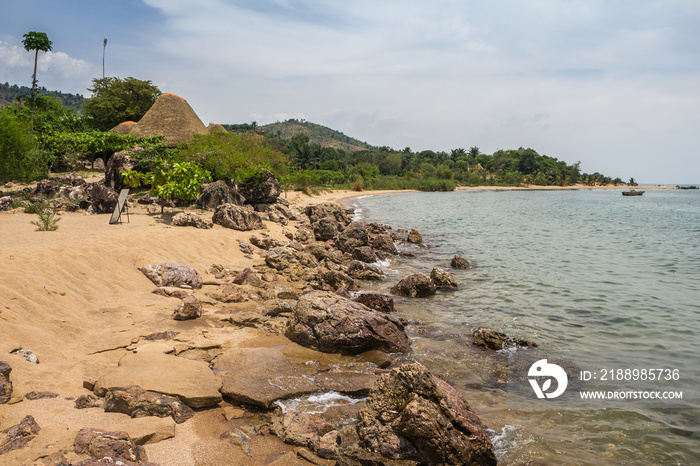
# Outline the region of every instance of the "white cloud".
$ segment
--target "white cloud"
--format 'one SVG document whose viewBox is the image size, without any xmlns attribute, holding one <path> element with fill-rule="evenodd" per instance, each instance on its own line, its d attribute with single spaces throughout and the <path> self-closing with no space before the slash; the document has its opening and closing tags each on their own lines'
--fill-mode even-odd
<svg viewBox="0 0 700 466">
<path fill-rule="evenodd" d="M 4 41 L 0 41 L 0 70 L 6 71 L 10 69 L 24 67 L 33 65 L 33 59 L 27 51 L 22 47 L 11 45 Z"/>
<path fill-rule="evenodd" d="M 476 145 L 486 152 L 523 146 L 572 162 L 581 159 L 586 171 L 618 170 L 621 163 L 641 173 L 609 173 L 654 181 L 659 163 L 649 162 L 661 152 L 680 159 L 663 167 L 692 166 L 691 148 L 700 146 L 698 102 L 700 75 L 700 43 L 697 39 L 700 3 L 683 0 L 641 0 L 637 2 L 527 0 L 474 1 L 456 0 L 356 0 L 348 3 L 313 0 L 141 0 L 156 11 L 154 24 L 122 33 L 140 38 L 135 44 L 120 46 L 117 38 L 108 49 L 108 74 L 150 79 L 162 89 L 184 96 L 204 121 L 267 123 L 294 117 L 325 124 L 372 144 L 440 150 Z M 59 79 L 89 87 L 89 65 L 56 56 L 49 69 L 40 73 L 40 80 Z M 31 59 L 0 43 L 0 72 L 22 70 L 20 82 L 29 82 Z M 25 67 L 9 66 L 24 59 Z"/>
<path fill-rule="evenodd" d="M 61 51 L 50 51 L 48 52 L 39 52 L 37 67 L 37 76 L 39 80 L 39 85 L 51 90 L 60 90 L 66 92 L 72 92 L 85 93 L 86 85 L 90 80 L 92 65 L 86 61 L 72 57 Z M 27 51 L 22 47 L 0 41 L 0 75 L 6 76 L 6 81 L 30 86 L 35 54 Z"/>
</svg>

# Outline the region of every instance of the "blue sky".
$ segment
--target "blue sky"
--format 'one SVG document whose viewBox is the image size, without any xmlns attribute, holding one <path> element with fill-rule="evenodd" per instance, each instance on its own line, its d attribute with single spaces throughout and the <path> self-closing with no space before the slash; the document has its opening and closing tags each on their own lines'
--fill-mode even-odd
<svg viewBox="0 0 700 466">
<path fill-rule="evenodd" d="M 213 120 L 223 123 L 257 122 L 263 124 L 294 117 L 323 124 L 370 143 L 398 148 L 445 150 L 478 146 L 485 153 L 524 146 L 571 163 L 581 161 L 581 170 L 652 183 L 700 183 L 700 38 L 700 2 L 689 0 L 619 0 L 615 1 L 517 0 L 397 0 L 337 2 L 314 0 L 61 0 L 0 0 L 0 81 L 30 85 L 33 59 L 21 46 L 22 35 L 31 30 L 46 32 L 54 43 L 52 52 L 41 57 L 38 77 L 40 86 L 87 95 L 93 77 L 102 77 L 102 41 L 107 38 L 106 75 L 151 80 L 162 89 L 185 97 L 206 124 Z"/>
</svg>

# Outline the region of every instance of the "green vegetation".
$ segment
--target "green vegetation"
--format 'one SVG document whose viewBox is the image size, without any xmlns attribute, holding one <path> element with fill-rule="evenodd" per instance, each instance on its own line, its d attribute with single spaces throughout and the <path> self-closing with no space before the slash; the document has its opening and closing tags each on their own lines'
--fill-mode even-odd
<svg viewBox="0 0 700 466">
<path fill-rule="evenodd" d="M 267 168 L 278 176 L 285 172 L 287 159 L 281 151 L 284 147 L 276 141 L 253 132 L 237 133 L 229 133 L 218 132 L 206 135 L 196 135 L 189 144 L 182 145 L 179 156 L 184 160 L 198 163 L 212 174 L 214 180 L 229 179 L 240 181 L 250 176 L 259 168 Z"/>
<path fill-rule="evenodd" d="M 47 134 L 41 143 L 44 149 L 50 156 L 54 167 L 63 170 L 74 170 L 81 166 L 84 160 L 93 164 L 100 157 L 106 162 L 110 156 L 116 152 L 127 149 L 138 145 L 150 149 L 165 149 L 165 145 L 161 144 L 162 137 L 158 136 L 146 138 L 129 135 L 123 135 L 110 131 L 105 132 L 97 131 L 72 132 L 64 131 Z"/>
<path fill-rule="evenodd" d="M 171 163 L 161 158 L 154 160 L 154 171 L 144 173 L 133 170 L 122 170 L 121 173 L 124 177 L 125 183 L 131 187 L 137 187 L 143 184 L 151 186 L 151 195 L 166 201 L 174 199 L 194 200 L 199 194 L 201 183 L 211 181 L 211 174 L 198 165 L 192 162 Z M 166 202 L 161 202 L 161 212 L 162 212 Z"/>
<path fill-rule="evenodd" d="M 84 102 L 85 112 L 92 118 L 94 127 L 103 131 L 107 131 L 125 121 L 139 121 L 161 94 L 160 90 L 149 81 L 145 81 L 130 77 L 123 79 L 112 77 L 93 79 L 93 87 L 89 89 L 92 93 L 91 97 Z"/>
<path fill-rule="evenodd" d="M 60 218 L 55 218 L 56 213 L 55 209 L 49 206 L 45 205 L 35 205 L 33 210 L 38 217 L 38 221 L 31 221 L 30 223 L 38 227 L 37 230 L 40 231 L 54 231 L 58 229 L 58 225 L 57 224 Z"/>
<path fill-rule="evenodd" d="M 36 138 L 31 132 L 30 124 L 27 120 L 16 115 L 12 112 L 0 108 L 0 181 L 18 180 L 31 181 L 47 177 L 49 169 L 49 157 L 41 148 Z"/>
</svg>

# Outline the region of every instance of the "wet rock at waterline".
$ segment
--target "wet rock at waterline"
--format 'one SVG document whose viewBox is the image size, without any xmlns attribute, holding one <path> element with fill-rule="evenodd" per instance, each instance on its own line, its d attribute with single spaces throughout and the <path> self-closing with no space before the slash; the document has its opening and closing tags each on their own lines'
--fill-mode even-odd
<svg viewBox="0 0 700 466">
<path fill-rule="evenodd" d="M 400 280 L 395 286 L 391 288 L 391 292 L 396 295 L 419 298 L 426 297 L 436 294 L 436 287 L 432 280 L 424 274 L 420 273 L 414 273 Z"/>
<path fill-rule="evenodd" d="M 410 352 L 410 343 L 400 320 L 390 315 L 375 312 L 365 306 L 333 293 L 324 291 L 314 291 L 302 295 L 298 301 L 295 309 L 288 321 L 285 335 L 298 344 L 324 352 L 338 352 L 346 354 L 357 354 L 371 350 L 382 350 L 388 352 Z"/>
<path fill-rule="evenodd" d="M 473 342 L 475 346 L 485 350 L 500 350 L 509 347 L 537 347 L 538 345 L 531 341 L 512 338 L 501 332 L 494 331 L 493 329 L 486 327 L 479 327 L 474 332 L 472 336 Z"/>
</svg>

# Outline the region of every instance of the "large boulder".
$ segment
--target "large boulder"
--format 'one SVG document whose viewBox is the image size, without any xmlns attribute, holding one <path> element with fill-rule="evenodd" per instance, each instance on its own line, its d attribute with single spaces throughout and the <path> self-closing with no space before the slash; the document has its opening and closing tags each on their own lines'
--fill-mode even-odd
<svg viewBox="0 0 700 466">
<path fill-rule="evenodd" d="M 361 411 L 357 431 L 363 445 L 387 458 L 395 460 L 411 460 L 429 464 L 496 465 L 497 461 L 490 441 L 481 422 L 462 395 L 447 383 L 434 376 L 422 365 L 415 363 L 403 365 L 380 377 L 371 390 L 366 403 Z"/>
<path fill-rule="evenodd" d="M 351 221 L 344 209 L 339 204 L 327 202 L 319 204 L 307 206 L 305 209 L 305 213 L 308 217 L 311 223 L 314 224 L 322 218 L 330 217 L 334 219 L 343 227 L 351 222 Z"/>
<path fill-rule="evenodd" d="M 89 208 L 93 213 L 112 213 L 117 204 L 119 195 L 114 189 L 111 189 L 100 183 L 96 182 L 94 183 L 88 183 L 85 187 L 85 192 L 87 193 Z"/>
<path fill-rule="evenodd" d="M 255 205 L 258 204 L 271 204 L 276 202 L 281 192 L 279 183 L 273 173 L 262 168 L 261 173 L 261 177 L 246 183 L 242 182 L 238 184 L 238 191 L 245 199 L 247 204 Z"/>
<path fill-rule="evenodd" d="M 151 264 L 138 269 L 158 287 L 180 287 L 184 285 L 196 289 L 202 288 L 202 279 L 198 272 L 192 266 L 184 264 L 178 264 L 166 262 L 161 264 Z"/>
<path fill-rule="evenodd" d="M 424 274 L 420 273 L 414 273 L 400 280 L 395 286 L 391 288 L 391 292 L 397 295 L 420 298 L 430 296 L 436 294 L 436 287 L 432 280 Z"/>
<path fill-rule="evenodd" d="M 338 352 L 348 354 L 358 354 L 371 350 L 381 350 L 389 352 L 410 352 L 410 342 L 400 321 L 392 316 L 375 312 L 365 306 L 333 293 L 324 291 L 312 291 L 301 296 L 292 315 L 288 321 L 285 335 L 298 344 L 324 352 Z"/>
<path fill-rule="evenodd" d="M 120 389 L 125 390 L 134 385 L 138 385 L 145 390 L 176 397 L 192 408 L 207 407 L 217 405 L 222 399 L 219 392 L 220 384 L 206 362 L 198 360 L 193 360 L 155 352 L 141 352 L 137 353 L 128 353 L 119 360 L 118 367 L 98 378 L 94 386 L 94 392 L 99 396 L 103 396 L 110 390 Z"/>
<path fill-rule="evenodd" d="M 124 183 L 124 178 L 119 171 L 124 170 L 132 170 L 137 167 L 137 162 L 130 156 L 142 150 L 141 147 L 136 146 L 136 147 L 114 153 L 109 159 L 105 167 L 105 184 L 113 189 L 118 191 L 127 186 Z"/>
<path fill-rule="evenodd" d="M 220 205 L 216 208 L 212 219 L 213 223 L 232 229 L 242 231 L 246 231 L 262 229 L 263 225 L 261 217 L 249 206 L 243 207 L 228 203 Z"/>
<path fill-rule="evenodd" d="M 200 187 L 200 195 L 195 202 L 197 206 L 204 209 L 213 210 L 223 204 L 243 204 L 245 200 L 223 180 L 219 180 L 215 182 L 203 184 Z"/>
<path fill-rule="evenodd" d="M 0 197 L 0 211 L 6 210 L 10 210 L 12 207 L 12 200 L 11 196 L 2 196 L 4 197 Z"/>
<path fill-rule="evenodd" d="M 10 379 L 10 373 L 12 370 L 11 366 L 5 361 L 0 361 L 0 404 L 4 404 L 8 402 L 11 398 L 13 390 L 13 385 Z"/>
<path fill-rule="evenodd" d="M 351 222 L 345 229 L 336 239 L 336 245 L 341 251 L 351 253 L 354 249 L 370 245 L 369 244 L 369 235 L 364 225 L 359 222 Z"/>
</svg>

